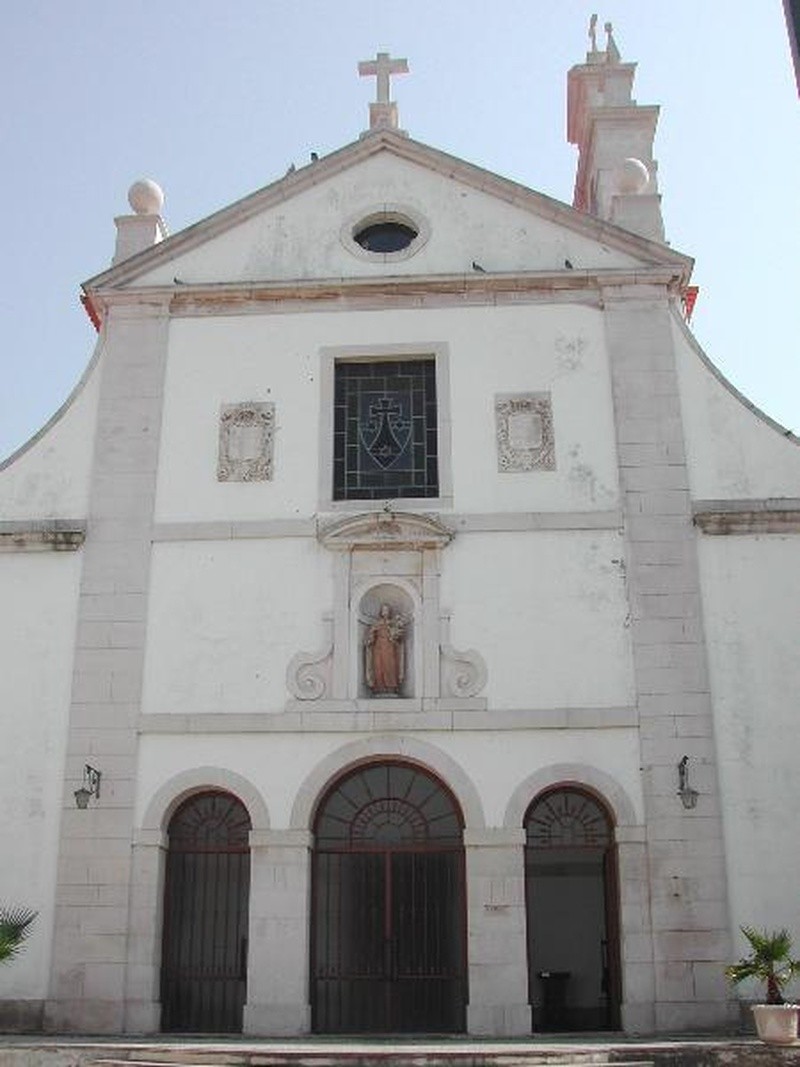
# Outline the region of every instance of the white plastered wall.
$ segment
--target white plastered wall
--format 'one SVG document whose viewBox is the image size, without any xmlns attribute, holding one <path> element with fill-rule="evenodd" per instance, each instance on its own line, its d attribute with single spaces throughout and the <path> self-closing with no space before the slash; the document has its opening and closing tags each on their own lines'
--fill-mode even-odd
<svg viewBox="0 0 800 1067">
<path fill-rule="evenodd" d="M 622 708 L 635 702 L 621 535 L 615 531 L 560 531 L 459 535 L 444 554 L 441 597 L 444 609 L 452 614 L 451 637 L 456 648 L 477 648 L 486 661 L 488 676 L 486 691 L 491 709 Z"/>
<path fill-rule="evenodd" d="M 33 438 L 0 464 L 0 521 L 85 518 L 87 511 L 100 375 L 98 351 L 81 381 L 62 407 Z"/>
<path fill-rule="evenodd" d="M 612 531 L 460 534 L 443 555 L 442 606 L 452 615 L 451 638 L 457 648 L 477 648 L 487 665 L 488 679 L 485 693 L 493 709 L 621 708 L 635 703 L 620 535 Z M 332 558 L 311 537 L 160 544 L 154 547 L 143 703 L 144 713 L 238 713 L 283 711 L 287 698 L 286 667 L 298 651 L 312 652 L 324 645 L 323 613 L 333 611 Z"/>
<path fill-rule="evenodd" d="M 191 737 L 175 735 L 145 735 L 142 740 L 135 823 L 140 826 L 151 800 L 164 784 L 195 767 L 221 767 L 248 780 L 263 797 L 274 831 L 290 827 L 292 809 L 302 786 L 324 760 L 344 771 L 362 740 L 376 759 L 383 749 L 390 757 L 396 753 L 396 738 L 362 735 L 313 732 L 304 735 L 277 733 Z M 502 826 L 507 806 L 518 787 L 537 772 L 551 766 L 591 766 L 607 776 L 630 798 L 640 819 L 642 810 L 637 736 L 634 729 L 622 728 L 605 730 L 577 731 L 426 732 L 405 734 L 422 752 L 432 747 L 457 764 L 461 772 L 476 787 L 487 826 Z M 441 774 L 458 796 L 458 783 Z M 436 760 L 420 759 L 436 770 Z M 343 754 L 339 763 L 336 752 Z"/>
<path fill-rule="evenodd" d="M 425 354 L 433 344 L 447 346 L 451 397 L 439 397 L 440 411 L 451 410 L 454 507 L 461 512 L 591 511 L 617 507 L 618 495 L 612 409 L 601 313 L 587 308 L 530 306 L 359 312 L 205 318 L 175 320 L 171 327 L 156 508 L 157 522 L 308 518 L 318 511 L 320 388 L 320 354 L 323 347 L 410 345 Z M 552 396 L 557 470 L 498 474 L 494 404 L 495 393 L 549 392 Z M 216 481 L 219 414 L 222 402 L 269 400 L 277 405 L 273 481 L 241 483 Z"/>
<path fill-rule="evenodd" d="M 32 552 L 28 553 L 0 553 L 0 585 L 4 610 L 0 615 L 0 644 L 6 656 L 0 678 L 0 708 L 2 712 L 2 772 L 0 776 L 0 853 L 8 859 L 0 868 L 0 904 L 26 906 L 39 911 L 29 943 L 12 965 L 0 968 L 0 999 L 40 999 L 47 993 L 65 746 L 71 682 L 78 583 L 81 563 L 80 552 Z"/>
<path fill-rule="evenodd" d="M 700 568 L 722 802 L 733 943 L 745 949 L 739 929 L 743 924 L 774 928 L 786 925 L 800 938 L 800 905 L 797 892 L 800 874 L 796 819 L 800 796 L 797 768 L 797 695 L 800 690 L 800 575 L 797 534 L 709 536 L 698 532 Z M 800 449 L 793 438 L 752 405 L 720 376 L 681 322 L 675 321 L 674 328 L 692 496 L 698 501 L 762 501 L 800 497 Z"/>
<path fill-rule="evenodd" d="M 172 284 L 175 276 L 185 283 L 353 277 L 376 277 L 376 263 L 348 250 L 342 238 L 342 226 L 349 230 L 363 218 L 386 209 L 403 211 L 415 222 L 431 225 L 430 237 L 415 255 L 380 266 L 377 273 L 405 275 L 472 273 L 475 260 L 487 271 L 562 270 L 568 258 L 575 269 L 627 267 L 636 265 L 636 259 L 491 195 L 384 152 L 301 192 L 189 252 L 180 255 L 140 277 L 135 285 Z"/>
<path fill-rule="evenodd" d="M 684 326 L 675 319 L 673 325 L 691 491 L 696 500 L 800 497 L 800 447 L 779 427 L 756 409 L 718 374 Z"/>
<path fill-rule="evenodd" d="M 750 535 L 745 536 L 701 537 L 700 560 L 723 806 L 732 925 L 734 933 L 743 924 L 774 928 L 786 925 L 800 938 L 800 851 L 797 847 L 797 814 L 800 804 L 797 707 L 800 690 L 800 569 L 797 565 L 798 536 Z"/>
<path fill-rule="evenodd" d="M 287 698 L 286 668 L 293 655 L 301 649 L 312 651 L 323 643 L 323 612 L 332 606 L 330 560 L 311 537 L 163 544 L 154 545 L 142 708 L 143 712 L 213 713 L 281 711 Z"/>
</svg>

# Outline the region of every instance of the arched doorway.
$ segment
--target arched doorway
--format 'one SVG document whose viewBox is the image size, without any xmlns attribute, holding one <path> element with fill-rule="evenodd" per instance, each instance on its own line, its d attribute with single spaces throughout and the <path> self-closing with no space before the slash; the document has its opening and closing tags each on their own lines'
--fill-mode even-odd
<svg viewBox="0 0 800 1067">
<path fill-rule="evenodd" d="M 314 824 L 315 843 L 312 873 L 312 1026 L 316 1033 L 462 1032 L 465 1027 L 466 991 L 465 902 L 463 820 L 455 799 L 436 777 L 417 766 L 400 762 L 363 765 L 339 778 L 321 799 Z"/>
<path fill-rule="evenodd" d="M 250 866 L 249 841 L 250 818 L 242 803 L 229 793 L 212 790 L 192 796 L 180 805 L 169 822 L 165 890 L 161 977 L 162 1031 L 220 1033 L 241 1032 L 243 1007 L 246 999 L 247 943 Z"/>
<path fill-rule="evenodd" d="M 551 789 L 534 800 L 525 816 L 526 843 L 525 856 L 529 991 L 534 1031 L 580 1031 L 618 1028 L 620 998 L 617 869 L 612 820 L 603 805 L 589 792 L 571 786 Z"/>
</svg>

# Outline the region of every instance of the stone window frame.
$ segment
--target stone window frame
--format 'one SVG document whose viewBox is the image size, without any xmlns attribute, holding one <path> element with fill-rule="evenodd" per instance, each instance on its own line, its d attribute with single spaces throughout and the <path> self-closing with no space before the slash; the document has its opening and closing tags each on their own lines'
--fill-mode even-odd
<svg viewBox="0 0 800 1067">
<path fill-rule="evenodd" d="M 525 473 L 537 471 L 552 471 L 556 469 L 552 402 L 551 392 L 496 393 L 494 400 L 498 473 Z M 514 414 L 514 409 L 531 412 L 541 418 L 542 430 L 542 441 L 538 447 L 515 447 L 511 442 L 509 428 L 510 417 Z"/>
<path fill-rule="evenodd" d="M 217 480 L 221 482 L 236 482 L 269 481 L 273 479 L 274 463 L 275 408 L 274 401 L 240 401 L 220 404 Z M 236 424 L 245 420 L 256 425 L 261 431 L 259 454 L 251 458 L 232 457 L 230 449 L 231 432 Z"/>
<path fill-rule="evenodd" d="M 387 344 L 344 346 L 326 346 L 320 349 L 320 460 L 318 489 L 319 510 L 325 512 L 350 511 L 365 512 L 382 510 L 389 499 L 396 510 L 417 510 L 452 508 L 453 501 L 451 454 L 451 411 L 449 369 L 449 348 L 445 342 L 414 344 Z M 336 363 L 346 361 L 381 362 L 400 362 L 415 359 L 434 359 L 436 372 L 439 495 L 428 497 L 333 500 L 334 375 Z"/>
</svg>

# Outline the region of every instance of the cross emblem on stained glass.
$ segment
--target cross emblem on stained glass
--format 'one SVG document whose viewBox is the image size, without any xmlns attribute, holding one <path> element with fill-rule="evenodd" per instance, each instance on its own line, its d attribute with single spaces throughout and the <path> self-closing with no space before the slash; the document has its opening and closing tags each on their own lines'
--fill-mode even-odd
<svg viewBox="0 0 800 1067">
<path fill-rule="evenodd" d="M 397 401 L 388 396 L 383 396 L 369 404 L 369 418 L 361 425 L 361 437 L 365 448 L 372 459 L 383 469 L 389 468 L 403 452 L 407 446 L 410 433 L 410 421 L 403 416 L 403 409 Z"/>
</svg>

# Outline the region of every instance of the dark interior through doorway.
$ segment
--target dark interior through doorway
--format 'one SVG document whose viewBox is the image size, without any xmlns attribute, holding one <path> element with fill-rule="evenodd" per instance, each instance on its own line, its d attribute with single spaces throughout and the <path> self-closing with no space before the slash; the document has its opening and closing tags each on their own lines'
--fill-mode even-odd
<svg viewBox="0 0 800 1067">
<path fill-rule="evenodd" d="M 533 802 L 525 818 L 526 840 L 525 858 L 528 947 L 529 991 L 534 1032 L 565 1032 L 617 1029 L 619 1025 L 619 952 L 616 856 L 611 819 L 598 799 L 578 788 L 564 787 L 548 791 Z"/>
</svg>

